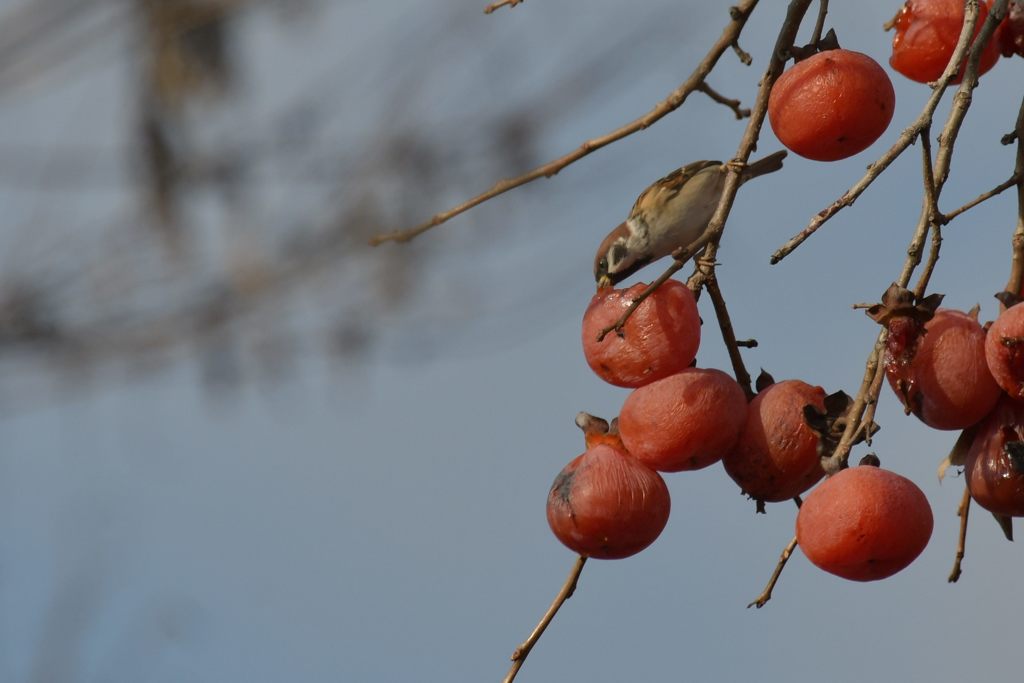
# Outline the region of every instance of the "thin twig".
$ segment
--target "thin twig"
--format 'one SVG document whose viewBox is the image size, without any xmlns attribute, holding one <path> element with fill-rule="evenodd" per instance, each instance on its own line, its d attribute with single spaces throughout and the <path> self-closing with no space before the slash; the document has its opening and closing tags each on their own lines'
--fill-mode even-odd
<svg viewBox="0 0 1024 683">
<path fill-rule="evenodd" d="M 789 559 L 797 546 L 798 541 L 795 535 L 781 553 L 779 560 L 768 582 L 760 595 L 752 602 L 747 605 L 747 608 L 754 607 L 760 609 L 771 599 L 773 591 Z M 802 505 L 802 500 L 800 496 L 795 496 L 793 500 L 799 510 Z"/>
<path fill-rule="evenodd" d="M 970 3 L 965 11 L 964 23 L 960 37 L 945 71 L 937 82 L 922 112 L 912 124 L 903 130 L 895 143 L 877 161 L 870 165 L 864 176 L 859 180 L 838 199 L 817 214 L 802 231 L 798 233 L 773 253 L 770 260 L 772 264 L 777 264 L 797 248 L 826 222 L 842 209 L 852 205 L 883 171 L 917 139 L 924 128 L 930 125 L 933 115 L 949 84 L 958 72 L 961 64 L 968 53 L 971 43 L 972 32 L 977 20 L 978 12 L 977 0 L 969 0 Z"/>
<path fill-rule="evenodd" d="M 777 583 L 786 564 L 797 546 L 797 538 L 795 535 L 783 550 L 781 554 L 778 562 L 767 584 L 761 594 L 752 602 L 747 605 L 747 608 L 754 607 L 758 609 L 762 608 L 772 597 L 772 593 Z"/>
<path fill-rule="evenodd" d="M 882 383 L 885 377 L 885 370 L 884 363 L 877 363 L 874 371 L 874 375 L 868 389 L 864 413 L 854 437 L 855 442 L 862 433 L 867 446 L 871 445 L 873 433 L 872 427 L 877 409 L 878 401 Z"/>
<path fill-rule="evenodd" d="M 990 8 L 989 15 L 974 41 L 968 56 L 967 63 L 960 86 L 953 98 L 952 107 L 944 128 L 939 137 L 939 146 L 935 161 L 935 173 L 936 195 L 940 192 L 948 178 L 955 141 L 973 99 L 973 93 L 978 81 L 978 66 L 982 54 L 1005 15 L 1008 0 L 996 0 Z M 968 0 L 968 13 L 976 0 Z"/>
<path fill-rule="evenodd" d="M 810 43 L 815 46 L 820 41 L 828 11 L 828 0 L 819 0 L 819 9 Z"/>
<path fill-rule="evenodd" d="M 942 240 L 941 233 L 942 217 L 938 207 L 938 199 L 931 154 L 930 127 L 926 127 L 920 136 L 922 153 L 922 169 L 924 189 L 924 207 L 923 212 L 927 212 L 926 220 L 932 236 L 931 247 L 927 260 L 914 290 L 916 296 L 920 299 L 924 297 L 930 279 L 939 258 Z"/>
<path fill-rule="evenodd" d="M 712 302 L 726 348 L 728 352 L 736 380 L 747 396 L 748 401 L 752 400 L 755 395 L 751 385 L 751 378 L 744 364 L 725 301 L 716 277 L 712 277 L 705 282 L 705 287 Z"/>
<path fill-rule="evenodd" d="M 1006 288 L 1008 292 L 1019 295 L 1024 284 L 1024 99 L 1022 99 L 1017 118 L 1015 128 L 1017 144 L 1015 170 L 1014 177 L 1018 178 L 1017 184 L 1018 214 L 1017 221 L 1012 241 L 1012 250 L 1011 271 Z"/>
<path fill-rule="evenodd" d="M 957 514 L 960 518 L 960 526 L 957 549 L 953 566 L 950 574 L 948 578 L 948 582 L 953 583 L 957 582 L 960 577 L 962 572 L 961 567 L 962 561 L 965 556 L 965 548 L 968 525 L 968 518 L 971 500 L 969 489 L 965 486 L 964 493 L 960 504 L 958 507 Z"/>
<path fill-rule="evenodd" d="M 484 14 L 489 14 L 504 6 L 511 8 L 513 8 L 525 1 L 526 0 L 501 0 L 488 5 L 484 10 Z"/>
<path fill-rule="evenodd" d="M 571 152 L 517 177 L 501 180 L 481 194 L 446 211 L 436 214 L 429 220 L 411 229 L 379 234 L 370 240 L 370 244 L 375 246 L 389 241 L 406 242 L 466 211 L 497 196 L 535 180 L 554 176 L 564 168 L 595 151 L 639 131 L 646 129 L 669 113 L 679 108 L 693 91 L 697 89 L 714 67 L 721 56 L 738 38 L 749 17 L 759 0 L 743 0 L 730 9 L 730 22 L 709 51 L 688 78 L 664 100 L 645 115 L 603 136 L 588 140 Z"/>
<path fill-rule="evenodd" d="M 988 200 L 1000 194 L 1011 187 L 1015 186 L 1021 181 L 1022 177 L 1015 173 L 1010 178 L 972 200 L 948 213 L 942 214 L 943 223 L 948 223 L 963 213 Z"/>
<path fill-rule="evenodd" d="M 508 683 L 512 682 L 522 667 L 529 653 L 532 649 L 565 601 L 571 597 L 576 588 L 581 573 L 586 562 L 587 558 L 581 555 L 577 559 L 571 571 L 556 597 L 535 628 L 526 640 L 516 648 L 511 657 L 513 663 L 502 683 Z"/>
<path fill-rule="evenodd" d="M 737 99 L 730 99 L 720 94 L 705 82 L 702 82 L 697 89 L 705 94 L 714 101 L 727 107 L 732 110 L 737 120 L 741 120 L 750 116 L 750 109 L 741 107 L 741 101 Z"/>
<path fill-rule="evenodd" d="M 852 404 L 847 413 L 847 424 L 839 443 L 831 456 L 822 460 L 822 466 L 826 473 L 831 476 L 836 473 L 844 467 L 848 458 L 850 449 L 855 441 L 860 429 L 861 419 L 864 414 L 869 403 L 876 403 L 878 399 L 878 393 L 871 390 L 877 386 L 879 392 L 881 383 L 875 381 L 877 374 L 884 371 L 884 365 L 881 361 L 884 355 L 885 343 L 887 336 L 887 331 L 883 328 L 877 337 L 876 342 L 865 364 L 865 371 L 860 388 Z"/>
<path fill-rule="evenodd" d="M 737 40 L 733 42 L 731 46 L 739 61 L 746 66 L 750 66 L 753 61 L 751 55 L 741 48 Z"/>
</svg>

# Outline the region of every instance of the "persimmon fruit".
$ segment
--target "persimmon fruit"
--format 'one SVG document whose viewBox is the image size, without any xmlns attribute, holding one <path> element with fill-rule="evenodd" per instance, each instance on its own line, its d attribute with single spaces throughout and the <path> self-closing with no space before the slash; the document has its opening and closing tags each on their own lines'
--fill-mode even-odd
<svg viewBox="0 0 1024 683">
<path fill-rule="evenodd" d="M 966 458 L 964 473 L 968 489 L 973 499 L 985 509 L 998 514 L 1013 516 L 1024 516 L 1024 402 L 1004 396 L 995 409 L 978 427 L 973 441 Z"/>
<path fill-rule="evenodd" d="M 719 461 L 735 444 L 746 421 L 747 401 L 743 390 L 731 376 L 717 369 L 688 368 L 679 373 L 656 381 L 634 390 L 625 401 L 619 416 L 619 431 L 623 442 L 630 454 L 651 468 L 665 472 L 701 469 Z"/>
<path fill-rule="evenodd" d="M 893 472 L 868 464 L 843 470 L 825 480 L 806 497 L 797 515 L 796 532 L 798 544 L 811 562 L 826 572 L 854 581 L 872 581 L 886 578 L 902 570 L 914 561 L 926 547 L 933 529 L 933 515 L 925 494 L 912 481 Z"/>
<path fill-rule="evenodd" d="M 1024 0 L 1010 0 L 1007 10 L 1007 15 L 1000 27 L 998 40 L 1002 56 L 1009 57 L 1015 55 L 1024 56 Z"/>
<path fill-rule="evenodd" d="M 1017 304 L 1005 310 L 989 328 L 985 344 L 985 351 L 988 367 L 999 386 L 1014 399 L 1024 399 L 1024 304 Z"/>
<path fill-rule="evenodd" d="M 602 559 L 619 559 L 638 553 L 656 540 L 667 523 L 670 511 L 669 492 L 661 476 L 621 449 L 607 443 L 598 443 L 570 462 L 554 479 L 547 501 L 547 519 L 554 534 L 564 545 L 580 555 Z"/>
<path fill-rule="evenodd" d="M 776 136 L 788 149 L 805 158 L 821 161 L 832 161 L 847 158 L 864 150 L 877 140 L 889 125 L 895 109 L 895 92 L 888 76 L 879 64 L 865 54 L 843 49 L 822 51 L 795 64 L 779 77 L 771 91 L 768 107 L 769 121 Z"/>
<path fill-rule="evenodd" d="M 908 0 L 892 22 L 896 32 L 893 40 L 890 64 L 896 71 L 916 82 L 927 83 L 937 80 L 941 76 L 952 56 L 964 24 L 965 6 L 963 0 Z M 978 64 L 979 76 L 992 68 L 1000 57 L 1000 39 L 993 37 L 983 51 Z M 980 2 L 978 18 L 974 30 L 974 38 L 978 35 L 988 14 L 987 2 Z M 966 67 L 966 61 L 952 82 L 959 83 Z"/>
<path fill-rule="evenodd" d="M 746 421 L 736 446 L 723 457 L 724 469 L 746 494 L 758 501 L 777 502 L 792 498 L 804 492 L 824 476 L 817 448 L 820 437 L 806 422 L 803 409 L 809 405 L 821 412 L 825 411 L 825 391 L 819 386 L 813 386 L 799 380 L 787 380 L 770 385 L 757 394 L 748 406 Z"/>
<path fill-rule="evenodd" d="M 625 323 L 622 336 L 610 331 L 601 341 L 597 341 L 598 334 L 605 328 L 616 323 L 638 295 L 646 289 L 646 284 L 638 283 L 627 289 L 602 288 L 593 297 L 584 315 L 582 327 L 582 345 L 587 363 L 595 373 L 607 382 L 617 386 L 635 388 L 681 371 L 694 361 L 700 342 L 701 323 L 694 296 L 684 283 L 668 279 L 643 301 Z"/>
<path fill-rule="evenodd" d="M 987 364 L 985 346 L 986 334 L 975 315 L 949 309 L 939 309 L 923 327 L 924 334 L 920 337 L 906 368 L 898 368 L 895 364 L 887 363 L 886 372 L 889 383 L 908 411 L 912 412 L 928 426 L 942 430 L 963 429 L 979 422 L 992 410 L 1002 393 Z"/>
</svg>

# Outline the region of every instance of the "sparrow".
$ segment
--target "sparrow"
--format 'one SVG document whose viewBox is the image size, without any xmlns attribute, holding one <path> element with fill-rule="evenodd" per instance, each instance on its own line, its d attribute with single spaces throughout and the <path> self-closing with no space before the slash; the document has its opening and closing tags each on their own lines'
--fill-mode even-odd
<svg viewBox="0 0 1024 683">
<path fill-rule="evenodd" d="M 594 260 L 594 275 L 599 287 L 614 285 L 649 264 L 691 243 L 703 234 L 715 211 L 722 195 L 728 170 L 734 162 L 708 161 L 691 162 L 652 184 L 639 195 L 627 219 L 611 231 L 600 244 Z M 782 150 L 743 167 L 740 183 L 779 170 L 788 152 Z"/>
</svg>

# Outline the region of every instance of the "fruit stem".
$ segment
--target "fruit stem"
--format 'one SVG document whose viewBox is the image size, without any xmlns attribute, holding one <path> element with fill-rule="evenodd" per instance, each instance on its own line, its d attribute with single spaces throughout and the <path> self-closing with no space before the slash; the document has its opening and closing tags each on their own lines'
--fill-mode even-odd
<svg viewBox="0 0 1024 683">
<path fill-rule="evenodd" d="M 540 638 L 561 607 L 574 593 L 581 573 L 587 558 L 581 555 L 577 559 L 563 586 L 537 625 L 526 640 L 516 648 L 511 657 L 513 663 L 502 683 L 511 683 L 515 678 L 533 647 Z"/>
</svg>

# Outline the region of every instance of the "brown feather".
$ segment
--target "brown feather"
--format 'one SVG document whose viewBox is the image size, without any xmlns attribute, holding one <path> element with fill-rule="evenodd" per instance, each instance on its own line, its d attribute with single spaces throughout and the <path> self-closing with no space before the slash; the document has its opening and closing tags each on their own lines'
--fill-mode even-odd
<svg viewBox="0 0 1024 683">
<path fill-rule="evenodd" d="M 633 206 L 630 215 L 635 215 L 640 206 L 645 202 L 651 192 L 666 193 L 665 201 L 678 194 L 683 185 L 699 172 L 711 166 L 721 165 L 721 161 L 705 161 L 693 162 L 675 170 L 646 188 L 638 197 Z"/>
</svg>

